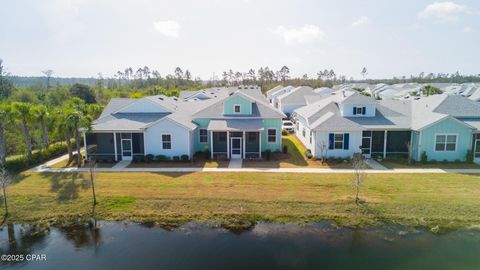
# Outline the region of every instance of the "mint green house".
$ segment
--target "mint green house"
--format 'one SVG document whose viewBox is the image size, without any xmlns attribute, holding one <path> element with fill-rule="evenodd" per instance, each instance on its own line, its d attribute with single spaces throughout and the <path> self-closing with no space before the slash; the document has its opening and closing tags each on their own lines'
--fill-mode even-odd
<svg viewBox="0 0 480 270">
<path fill-rule="evenodd" d="M 249 94 L 249 92 L 241 91 L 236 91 L 223 98 L 214 101 L 210 104 L 192 115 L 193 122 L 199 127 L 195 130 L 194 143 L 196 152 L 209 150 L 213 159 L 214 157 L 251 159 L 249 158 L 261 158 L 262 152 L 269 151 L 273 152 L 280 151 L 282 146 L 281 135 L 282 118 L 286 116 L 283 113 L 272 107 L 267 103 L 262 96 Z"/>
<path fill-rule="evenodd" d="M 198 91 L 182 91 L 180 97 L 152 96 L 136 99 L 116 98 L 111 100 L 98 119 L 93 122 L 91 131 L 85 131 L 85 144 L 87 148 L 87 158 L 93 158 L 101 160 L 130 160 L 143 159 L 147 155 L 167 157 L 172 159 L 191 158 L 198 152 L 210 152 L 212 158 L 243 159 L 262 158 L 262 152 L 271 151 L 280 151 L 282 147 L 281 132 L 282 119 L 285 115 L 268 104 L 258 87 L 211 88 Z"/>
</svg>

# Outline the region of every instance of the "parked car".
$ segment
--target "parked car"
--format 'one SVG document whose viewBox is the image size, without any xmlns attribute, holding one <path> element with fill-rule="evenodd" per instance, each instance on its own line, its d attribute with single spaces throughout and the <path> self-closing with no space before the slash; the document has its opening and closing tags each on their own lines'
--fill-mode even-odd
<svg viewBox="0 0 480 270">
<path fill-rule="evenodd" d="M 282 128 L 283 130 L 287 130 L 288 132 L 292 133 L 294 132 L 294 128 L 293 123 L 289 120 L 283 120 L 282 123 Z"/>
</svg>

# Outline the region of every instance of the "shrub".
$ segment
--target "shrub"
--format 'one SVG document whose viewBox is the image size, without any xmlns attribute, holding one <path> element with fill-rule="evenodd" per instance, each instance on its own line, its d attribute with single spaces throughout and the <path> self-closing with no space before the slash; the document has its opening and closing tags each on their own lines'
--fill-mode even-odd
<svg viewBox="0 0 480 270">
<path fill-rule="evenodd" d="M 266 150 L 264 155 L 267 160 L 270 160 L 271 158 L 271 150 Z"/>
<path fill-rule="evenodd" d="M 67 153 L 67 147 L 65 143 L 57 143 L 51 145 L 46 149 L 35 152 L 32 153 L 32 157 L 30 159 L 26 156 L 21 156 L 17 158 L 6 160 L 5 165 L 6 169 L 12 172 L 19 172 L 28 168 L 36 166 L 51 159 L 55 158 L 64 154 Z"/>
<path fill-rule="evenodd" d="M 155 155 L 155 160 L 158 161 L 168 161 L 169 159 L 170 158 L 164 155 L 157 155 L 156 157 Z"/>
<path fill-rule="evenodd" d="M 133 156 L 133 161 L 136 162 L 144 162 L 145 160 L 145 156 L 141 156 L 140 155 L 136 156 Z"/>
<path fill-rule="evenodd" d="M 180 159 L 182 160 L 180 161 L 189 161 L 189 156 L 187 155 L 181 155 Z"/>
<path fill-rule="evenodd" d="M 305 156 L 309 159 L 311 159 L 313 156 L 310 149 L 307 149 L 305 152 Z"/>
<path fill-rule="evenodd" d="M 282 151 L 285 155 L 288 151 L 288 146 L 287 145 L 283 145 Z"/>
<path fill-rule="evenodd" d="M 425 164 L 428 160 L 428 157 L 425 151 L 422 151 L 421 156 L 420 158 L 421 162 Z"/>
<path fill-rule="evenodd" d="M 202 152 L 204 153 L 204 157 L 206 160 L 210 160 L 211 156 L 211 153 L 209 149 L 207 148 Z"/>
<path fill-rule="evenodd" d="M 333 163 L 335 161 L 335 157 L 333 156 L 329 156 L 328 159 L 329 162 Z"/>
<path fill-rule="evenodd" d="M 174 156 L 173 155 L 172 160 L 176 162 L 180 161 L 180 157 L 178 156 Z"/>
<path fill-rule="evenodd" d="M 437 163 L 437 160 L 436 159 L 432 159 L 430 162 L 430 163 L 434 163 L 432 164 Z"/>
<path fill-rule="evenodd" d="M 466 154 L 466 161 L 469 163 L 473 163 L 474 159 L 474 155 L 472 150 L 468 150 Z"/>
<path fill-rule="evenodd" d="M 287 136 L 289 133 L 287 130 L 283 129 L 282 130 L 282 134 L 283 136 Z"/>
<path fill-rule="evenodd" d="M 147 154 L 145 157 L 145 161 L 148 162 L 152 162 L 154 159 L 154 155 L 152 154 Z"/>
</svg>

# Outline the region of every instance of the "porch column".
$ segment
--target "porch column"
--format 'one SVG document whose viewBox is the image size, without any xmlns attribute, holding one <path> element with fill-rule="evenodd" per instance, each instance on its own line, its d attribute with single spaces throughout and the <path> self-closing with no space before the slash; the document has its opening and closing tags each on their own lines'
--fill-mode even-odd
<svg viewBox="0 0 480 270">
<path fill-rule="evenodd" d="M 385 160 L 386 156 L 387 140 L 387 130 L 385 130 L 384 133 L 384 146 L 383 157 Z"/>
<path fill-rule="evenodd" d="M 262 156 L 262 143 L 261 145 L 262 139 L 261 140 L 262 136 L 261 131 L 258 132 L 259 138 L 259 158 L 263 157 Z"/>
<path fill-rule="evenodd" d="M 227 159 L 230 159 L 230 134 L 228 130 L 227 133 Z"/>
<path fill-rule="evenodd" d="M 246 147 L 245 147 L 246 145 L 246 141 L 245 143 L 246 136 L 245 136 L 246 134 L 244 130 L 243 133 L 243 146 L 242 155 L 244 160 L 246 155 L 245 154 Z"/>
<path fill-rule="evenodd" d="M 117 154 L 117 145 L 116 136 L 116 132 L 113 133 L 114 139 L 114 153 L 115 155 L 114 160 L 117 161 L 118 161 Z"/>
<path fill-rule="evenodd" d="M 213 159 L 213 155 L 214 157 L 213 152 L 213 131 L 210 131 L 210 145 L 211 145 L 210 149 L 211 155 L 211 159 Z"/>
<path fill-rule="evenodd" d="M 85 151 L 85 160 L 88 160 L 88 152 L 87 143 L 86 136 L 86 132 L 83 132 L 84 145 Z"/>
</svg>

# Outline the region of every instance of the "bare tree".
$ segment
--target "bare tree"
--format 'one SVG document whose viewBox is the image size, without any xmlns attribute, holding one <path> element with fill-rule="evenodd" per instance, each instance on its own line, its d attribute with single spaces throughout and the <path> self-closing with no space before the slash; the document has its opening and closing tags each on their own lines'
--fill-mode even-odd
<svg viewBox="0 0 480 270">
<path fill-rule="evenodd" d="M 89 166 L 90 180 L 92 189 L 93 199 L 93 205 L 95 206 L 97 203 L 95 189 L 95 184 L 96 170 L 97 164 L 94 158 L 93 158 L 89 161 L 88 168 Z"/>
<path fill-rule="evenodd" d="M 355 199 L 355 203 L 358 204 L 361 202 L 359 195 L 362 184 L 366 175 L 365 168 L 366 170 L 367 166 L 363 156 L 361 153 L 354 153 L 352 159 L 352 164 L 354 173 L 354 177 Z"/>
<path fill-rule="evenodd" d="M 323 165 L 326 161 L 328 150 L 328 144 L 324 141 L 323 140 L 319 142 L 318 141 L 317 145 L 320 150 L 320 154 L 322 162 Z"/>
<path fill-rule="evenodd" d="M 0 162 L 0 186 L 1 184 L 4 200 L 4 204 L 5 212 L 4 216 L 7 217 L 8 215 L 8 210 L 7 197 L 6 190 L 7 186 L 11 183 L 11 178 L 7 170 L 6 169 L 5 164 L 2 162 Z"/>
</svg>

